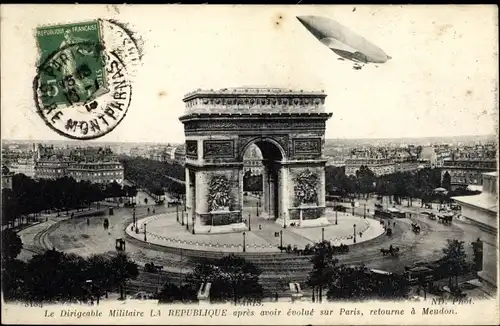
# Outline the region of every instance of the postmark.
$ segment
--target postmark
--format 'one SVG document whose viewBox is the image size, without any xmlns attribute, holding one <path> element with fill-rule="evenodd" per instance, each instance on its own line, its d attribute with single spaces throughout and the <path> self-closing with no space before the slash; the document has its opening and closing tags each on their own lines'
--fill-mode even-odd
<svg viewBox="0 0 500 326">
<path fill-rule="evenodd" d="M 97 20 L 89 22 L 43 27 L 37 29 L 37 40 L 40 53 L 40 62 L 33 86 L 37 111 L 48 126 L 61 135 L 74 139 L 93 139 L 104 136 L 118 126 L 125 117 L 132 99 L 132 83 L 141 57 L 139 50 L 130 36 L 120 25 L 108 21 Z"/>
</svg>

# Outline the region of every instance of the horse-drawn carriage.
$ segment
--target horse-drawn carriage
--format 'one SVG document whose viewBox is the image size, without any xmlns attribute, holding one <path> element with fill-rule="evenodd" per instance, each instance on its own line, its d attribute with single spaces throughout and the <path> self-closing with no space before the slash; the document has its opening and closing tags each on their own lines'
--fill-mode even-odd
<svg viewBox="0 0 500 326">
<path fill-rule="evenodd" d="M 421 229 L 420 225 L 418 223 L 414 222 L 412 222 L 411 225 L 412 227 L 412 231 L 415 233 L 420 233 Z"/>
<path fill-rule="evenodd" d="M 381 248 L 380 251 L 381 252 L 383 256 L 390 255 L 394 257 L 395 256 L 397 256 L 400 250 L 399 247 L 393 247 L 391 244 L 389 248 L 390 249 Z"/>
<path fill-rule="evenodd" d="M 444 224 L 451 224 L 453 216 L 452 214 L 445 214 L 441 215 L 438 215 L 439 222 L 442 222 Z"/>
</svg>

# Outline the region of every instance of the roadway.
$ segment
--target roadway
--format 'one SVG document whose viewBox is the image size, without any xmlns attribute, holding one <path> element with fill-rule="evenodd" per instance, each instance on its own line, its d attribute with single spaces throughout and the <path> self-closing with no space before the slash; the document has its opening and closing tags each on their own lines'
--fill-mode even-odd
<svg viewBox="0 0 500 326">
<path fill-rule="evenodd" d="M 415 216 L 421 227 L 421 231 L 418 235 L 412 231 L 410 219 L 392 219 L 390 223 L 395 223 L 393 235 L 389 237 L 384 235 L 370 241 L 353 245 L 349 253 L 337 256 L 341 264 L 364 264 L 368 267 L 395 272 L 402 272 L 405 266 L 420 261 L 431 261 L 440 258 L 447 239 L 457 239 L 465 241 L 465 245 L 469 258 L 472 258 L 471 242 L 478 238 L 479 232 L 474 226 L 460 219 L 454 219 L 451 225 L 442 224 L 436 220 L 430 220 L 425 215 Z M 25 247 L 33 252 L 54 247 L 59 250 L 84 256 L 95 254 L 115 254 L 115 239 L 125 237 L 124 228 L 132 221 L 133 208 L 114 208 L 114 215 L 61 220 L 49 217 L 49 221 L 33 227 L 31 231 L 25 233 L 23 240 Z M 165 271 L 162 275 L 162 279 L 172 279 L 179 280 L 179 274 L 191 271 L 187 258 L 165 250 L 156 250 L 142 242 L 127 240 L 126 251 L 140 266 L 152 261 L 163 266 Z M 263 260 L 259 261 L 266 269 L 261 280 L 274 290 L 276 290 L 273 284 L 284 280 L 305 281 L 310 267 L 307 257 L 277 254 L 272 264 Z M 168 208 L 166 204 L 160 206 L 144 204 L 144 199 L 149 196 L 139 191 L 136 212 L 136 217 L 140 218 L 148 215 L 147 208 L 156 213 L 175 212 L 175 207 Z M 133 283 L 134 289 L 139 290 L 145 284 L 151 283 L 151 275 L 142 271 L 139 280 Z M 369 199 L 368 201 L 361 201 L 359 207 L 355 209 L 355 213 L 363 215 L 365 202 L 367 209 L 373 212 L 376 200 Z M 382 256 L 380 248 L 388 248 L 390 244 L 401 249 L 397 257 Z M 421 212 L 425 210 L 415 207 L 403 207 L 408 211 Z M 103 224 L 105 218 L 109 219 L 109 229 L 105 231 Z M 255 207 L 246 207 L 246 211 L 256 211 Z M 253 222 L 251 228 L 259 228 Z M 59 221 L 56 227 L 51 226 Z M 257 263 L 259 258 L 253 258 Z"/>
</svg>

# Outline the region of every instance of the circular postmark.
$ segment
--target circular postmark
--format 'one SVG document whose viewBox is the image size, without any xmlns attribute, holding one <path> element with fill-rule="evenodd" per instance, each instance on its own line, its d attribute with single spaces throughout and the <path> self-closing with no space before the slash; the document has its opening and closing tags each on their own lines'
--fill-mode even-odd
<svg viewBox="0 0 500 326">
<path fill-rule="evenodd" d="M 48 126 L 61 135 L 73 139 L 93 139 L 104 136 L 118 126 L 125 117 L 132 99 L 132 80 L 140 58 L 139 52 L 129 34 L 125 33 L 120 26 L 106 21 L 93 21 L 95 22 L 59 26 L 42 29 L 37 31 L 42 60 L 34 81 L 35 102 L 39 114 Z"/>
</svg>

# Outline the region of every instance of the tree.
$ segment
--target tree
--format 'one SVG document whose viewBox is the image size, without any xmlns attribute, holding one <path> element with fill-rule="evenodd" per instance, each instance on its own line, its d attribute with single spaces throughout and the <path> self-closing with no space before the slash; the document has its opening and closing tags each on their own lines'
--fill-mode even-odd
<svg viewBox="0 0 500 326">
<path fill-rule="evenodd" d="M 454 240 L 447 239 L 447 244 L 442 250 L 444 256 L 442 259 L 442 263 L 444 268 L 447 272 L 449 276 L 449 285 L 451 289 L 453 285 L 458 286 L 458 276 L 466 270 L 466 253 L 464 247 L 464 241 Z M 453 275 L 455 279 L 454 285 L 452 282 Z"/>
<path fill-rule="evenodd" d="M 16 301 L 26 299 L 26 292 L 25 279 L 29 276 L 26 273 L 26 265 L 24 262 L 17 259 L 7 260 L 2 263 L 2 289 L 3 295 L 6 301 Z"/>
<path fill-rule="evenodd" d="M 5 188 L 2 191 L 2 224 L 8 224 L 13 228 L 14 223 L 19 217 L 20 215 L 18 203 L 18 200 L 15 193 L 11 189 Z"/>
<path fill-rule="evenodd" d="M 17 233 L 10 229 L 6 229 L 1 232 L 2 234 L 2 258 L 3 262 L 11 261 L 15 259 L 20 253 L 23 247 L 23 243 Z"/>
<path fill-rule="evenodd" d="M 477 240 L 471 243 L 471 244 L 473 251 L 473 260 L 474 266 L 477 271 L 482 270 L 483 258 L 483 242 L 478 238 Z"/>
<path fill-rule="evenodd" d="M 336 267 L 338 260 L 334 258 L 334 250 L 330 242 L 326 240 L 315 244 L 312 250 L 315 252 L 311 258 L 313 268 L 308 277 L 307 284 L 313 288 L 313 294 L 316 289 L 318 290 L 318 298 L 321 303 L 322 299 L 323 288 L 327 286 L 336 275 Z"/>
<path fill-rule="evenodd" d="M 195 269 L 186 279 L 192 288 L 197 290 L 202 283 L 211 282 L 210 299 L 216 302 L 225 301 L 230 297 L 235 304 L 243 300 L 248 301 L 261 301 L 263 294 L 262 286 L 258 283 L 261 272 L 254 264 L 239 256 L 230 255 L 222 258 L 216 261 L 211 265 L 207 264 L 199 265 Z"/>
<path fill-rule="evenodd" d="M 443 174 L 442 183 L 441 181 L 441 186 L 447 190 L 450 190 L 451 188 L 451 177 L 448 171 L 447 171 Z"/>
<path fill-rule="evenodd" d="M 117 284 L 119 288 L 120 292 L 120 300 L 125 300 L 124 293 L 126 282 L 130 279 L 136 279 L 139 273 L 137 264 L 130 260 L 125 253 L 120 252 L 115 256 L 111 259 L 110 264 L 111 276 L 112 284 Z"/>
<path fill-rule="evenodd" d="M 168 282 L 164 284 L 162 290 L 158 293 L 157 297 L 160 303 L 191 302 L 197 302 L 197 290 L 189 286 L 184 286 L 180 287 L 172 283 Z"/>
<path fill-rule="evenodd" d="M 338 267 L 336 274 L 336 278 L 332 279 L 329 285 L 327 294 L 328 300 L 352 300 L 389 299 L 393 300 L 406 298 L 409 290 L 409 283 L 403 275 L 395 274 L 383 275 L 372 272 L 364 266 L 347 266 L 343 265 Z"/>
</svg>

